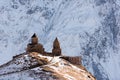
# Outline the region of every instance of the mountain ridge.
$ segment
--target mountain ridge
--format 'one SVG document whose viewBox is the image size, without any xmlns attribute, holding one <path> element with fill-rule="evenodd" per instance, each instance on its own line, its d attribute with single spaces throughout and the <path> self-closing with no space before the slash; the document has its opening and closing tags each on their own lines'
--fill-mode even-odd
<svg viewBox="0 0 120 80">
<path fill-rule="evenodd" d="M 38 68 L 38 73 L 39 71 L 45 73 L 47 72 L 51 74 L 49 75 L 48 76 L 49 76 L 51 80 L 76 80 L 80 79 L 85 80 L 89 80 L 89 78 L 91 78 L 90 80 L 95 80 L 95 79 L 90 73 L 85 70 L 85 68 L 74 66 L 72 64 L 65 60 L 61 59 L 58 57 L 56 57 L 44 56 L 38 53 L 34 52 L 28 54 L 24 53 L 13 58 L 13 60 L 8 63 L 1 66 L 0 67 L 0 79 L 4 80 L 8 79 L 17 80 L 19 80 L 15 78 L 18 77 L 18 76 L 14 77 L 9 78 L 9 75 L 15 75 L 20 73 L 21 75 L 23 72 L 30 71 L 33 69 Z M 46 74 L 46 78 L 45 76 L 44 78 L 49 80 Z M 38 77 L 36 77 L 36 79 L 43 79 L 39 77 Z M 61 73 L 61 69 L 63 71 L 62 69 L 64 69 L 64 74 L 62 71 Z M 19 75 L 19 78 L 24 77 L 22 76 L 20 77 Z M 88 78 L 84 76 L 87 76 L 88 74 Z M 79 71 L 80 68 L 80 73 L 78 73 Z M 24 76 L 25 78 L 26 76 L 26 75 Z M 35 73 L 34 76 L 36 75 Z M 34 78 L 32 79 L 33 80 L 34 80 Z M 39 57 L 39 61 L 38 59 Z M 79 78 L 78 76 L 79 74 Z M 34 60 L 35 59 L 37 60 Z M 51 75 L 51 78 L 50 76 Z M 7 77 L 4 77 L 5 76 Z"/>
</svg>

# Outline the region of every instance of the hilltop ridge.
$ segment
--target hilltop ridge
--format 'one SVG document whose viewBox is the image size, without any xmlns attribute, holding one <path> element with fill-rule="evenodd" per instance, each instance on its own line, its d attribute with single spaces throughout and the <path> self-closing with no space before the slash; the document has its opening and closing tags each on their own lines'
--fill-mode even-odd
<svg viewBox="0 0 120 80">
<path fill-rule="evenodd" d="M 27 54 L 28 53 L 24 53 L 15 57 L 9 62 L 1 66 L 0 67 L 0 79 L 5 80 L 7 79 L 18 80 L 21 78 L 23 80 L 25 80 L 25 77 L 27 77 L 27 79 L 36 80 L 42 79 L 49 80 L 96 80 L 82 65 L 78 67 L 79 66 L 74 65 L 67 61 L 61 58 L 60 57 L 60 56 L 53 57 L 49 56 L 45 56 L 40 54 L 36 52 L 34 52 Z"/>
</svg>

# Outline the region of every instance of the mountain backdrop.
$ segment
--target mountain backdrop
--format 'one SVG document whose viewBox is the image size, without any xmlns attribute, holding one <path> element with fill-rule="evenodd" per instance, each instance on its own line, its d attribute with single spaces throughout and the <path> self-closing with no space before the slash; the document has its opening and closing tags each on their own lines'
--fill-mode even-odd
<svg viewBox="0 0 120 80">
<path fill-rule="evenodd" d="M 61 44 L 62 52 L 64 55 L 71 56 L 82 56 L 82 62 L 89 72 L 91 72 L 97 79 L 98 80 L 120 80 L 120 69 L 120 35 L 120 0 L 0 0 L 0 65 L 1 65 L 7 62 L 12 59 L 12 56 L 14 56 L 20 53 L 25 52 L 25 50 L 27 43 L 31 41 L 30 40 L 32 34 L 35 33 L 37 34 L 39 38 L 39 42 L 43 44 L 46 51 L 51 51 L 52 49 L 52 44 L 55 37 L 59 37 L 58 38 Z"/>
</svg>

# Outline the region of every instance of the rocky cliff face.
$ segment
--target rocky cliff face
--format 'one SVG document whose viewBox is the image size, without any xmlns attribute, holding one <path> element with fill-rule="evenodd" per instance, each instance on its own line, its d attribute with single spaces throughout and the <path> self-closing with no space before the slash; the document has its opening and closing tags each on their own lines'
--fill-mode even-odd
<svg viewBox="0 0 120 80">
<path fill-rule="evenodd" d="M 46 51 L 50 51 L 51 53 L 52 47 L 52 43 L 56 36 L 57 37 L 58 37 L 60 41 L 62 50 L 64 55 L 71 56 L 81 55 L 83 59 L 83 63 L 89 71 L 93 74 L 94 74 L 97 79 L 98 80 L 119 80 L 120 78 L 119 76 L 120 74 L 119 70 L 120 66 L 120 60 L 119 62 L 120 54 L 120 23 L 120 19 L 119 15 L 120 11 L 120 1 L 118 0 L 7 0 L 5 1 L 1 0 L 0 3 L 0 17 L 1 15 L 0 22 L 0 59 L 1 59 L 0 64 L 2 64 L 8 61 L 12 58 L 12 56 L 18 54 L 16 53 L 24 52 L 26 44 L 28 43 L 31 36 L 34 32 L 37 33 L 41 43 L 45 45 L 44 48 L 45 46 Z"/>
<path fill-rule="evenodd" d="M 33 52 L 33 53 L 28 54 L 24 53 L 13 58 L 13 60 L 12 60 L 6 64 L 5 64 L 1 66 L 0 67 L 0 80 L 21 80 L 19 79 L 24 80 L 28 79 L 33 80 L 96 80 L 82 65 L 82 64 L 78 66 L 76 66 L 61 58 L 57 57 L 44 56 L 38 53 Z"/>
</svg>

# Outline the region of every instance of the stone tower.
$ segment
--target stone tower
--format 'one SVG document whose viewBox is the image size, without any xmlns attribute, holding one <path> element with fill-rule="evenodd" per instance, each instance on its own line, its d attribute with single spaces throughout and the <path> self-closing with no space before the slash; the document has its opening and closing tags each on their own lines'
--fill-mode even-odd
<svg viewBox="0 0 120 80">
<path fill-rule="evenodd" d="M 33 52 L 39 52 L 37 53 L 43 54 L 44 53 L 44 49 L 42 44 L 38 43 L 38 38 L 35 33 L 34 33 L 32 37 L 31 38 L 31 44 L 30 42 L 27 46 L 26 52 L 30 52 L 28 53 Z"/>
<path fill-rule="evenodd" d="M 60 44 L 57 38 L 56 38 L 53 43 L 52 55 L 53 54 L 55 56 L 60 56 L 61 55 L 61 51 Z"/>
<path fill-rule="evenodd" d="M 31 43 L 34 44 L 38 44 L 38 38 L 35 33 L 34 33 L 32 37 L 31 38 Z"/>
</svg>

